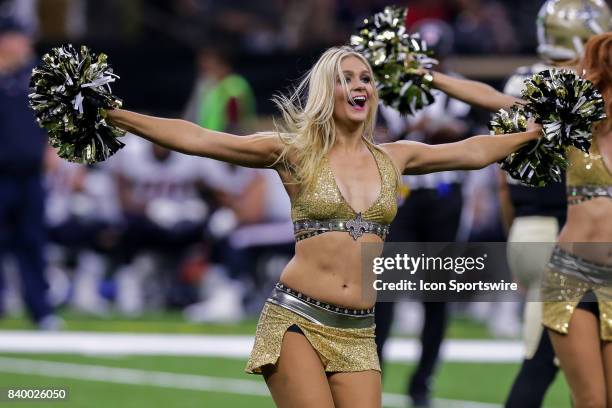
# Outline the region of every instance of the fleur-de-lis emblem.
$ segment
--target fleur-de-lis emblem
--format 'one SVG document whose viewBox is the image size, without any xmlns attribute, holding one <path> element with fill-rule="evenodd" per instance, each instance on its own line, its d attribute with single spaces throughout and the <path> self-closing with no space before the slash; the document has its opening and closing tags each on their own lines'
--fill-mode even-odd
<svg viewBox="0 0 612 408">
<path fill-rule="evenodd" d="M 362 220 L 362 216 L 361 213 L 358 213 L 353 221 L 352 219 L 345 224 L 351 237 L 355 240 L 362 235 L 367 229 L 368 223 Z"/>
</svg>

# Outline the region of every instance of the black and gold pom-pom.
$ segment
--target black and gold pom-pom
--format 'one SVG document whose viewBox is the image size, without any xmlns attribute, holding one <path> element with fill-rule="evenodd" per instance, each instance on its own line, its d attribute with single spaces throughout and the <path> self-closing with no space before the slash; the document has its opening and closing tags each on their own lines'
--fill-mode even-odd
<svg viewBox="0 0 612 408">
<path fill-rule="evenodd" d="M 105 119 L 105 109 L 119 108 L 123 102 L 111 93 L 110 85 L 117 77 L 107 62 L 106 54 L 97 55 L 84 46 L 78 51 L 69 45 L 55 48 L 43 56 L 41 64 L 33 70 L 30 82 L 29 102 L 40 126 L 47 130 L 50 144 L 58 149 L 58 155 L 67 160 L 79 163 L 92 163 L 105 160 L 125 145 L 117 138 L 123 136 L 125 132 L 107 123 Z"/>
<path fill-rule="evenodd" d="M 562 171 L 567 168 L 566 147 L 573 146 L 587 152 L 591 145 L 593 123 L 605 118 L 605 106 L 602 98 L 591 82 L 570 71 L 549 70 L 540 72 L 525 81 L 525 86 L 522 95 L 527 104 L 513 106 L 510 111 L 501 110 L 494 115 L 489 125 L 492 134 L 502 134 L 526 131 L 528 117 L 542 125 L 542 137 L 529 143 L 500 162 L 500 166 L 513 178 L 528 186 L 541 187 L 551 182 L 560 182 Z"/>
<path fill-rule="evenodd" d="M 438 62 L 432 58 L 425 42 L 421 40 L 419 34 L 408 34 L 405 25 L 405 20 L 408 10 L 404 8 L 389 6 L 382 11 L 363 21 L 363 25 L 359 29 L 357 34 L 351 36 L 351 44 L 355 50 L 363 54 L 371 64 L 376 77 L 380 100 L 387 105 L 396 109 L 402 114 L 412 114 L 433 102 L 434 98 L 431 92 L 431 81 L 428 77 L 416 74 L 419 69 L 430 69 Z"/>
<path fill-rule="evenodd" d="M 519 180 L 522 184 L 534 187 L 543 187 L 551 181 L 561 182 L 562 171 L 567 165 L 564 152 L 565 148 L 542 137 L 537 140 L 531 141 L 525 146 L 510 155 L 500 162 L 500 167 L 509 173 L 512 178 Z M 503 134 L 523 132 L 527 130 L 528 115 L 522 106 L 514 106 L 508 111 L 501 109 L 494 116 L 488 125 L 492 134 Z"/>
<path fill-rule="evenodd" d="M 537 123 L 542 123 L 545 138 L 554 143 L 566 146 L 573 146 L 587 153 L 591 143 L 591 130 L 593 122 L 605 119 L 605 105 L 601 94 L 590 81 L 580 77 L 575 72 L 567 70 L 547 70 L 536 74 L 525 81 L 525 86 L 521 96 L 527 101 L 526 111 L 534 114 Z"/>
</svg>

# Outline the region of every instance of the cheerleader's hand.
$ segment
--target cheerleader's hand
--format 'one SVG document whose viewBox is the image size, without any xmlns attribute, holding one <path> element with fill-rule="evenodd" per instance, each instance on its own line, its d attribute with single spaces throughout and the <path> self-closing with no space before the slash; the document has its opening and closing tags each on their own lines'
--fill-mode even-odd
<svg viewBox="0 0 612 408">
<path fill-rule="evenodd" d="M 536 123 L 534 118 L 530 118 L 527 123 L 527 130 L 528 132 L 532 132 L 534 135 L 534 139 L 537 139 L 542 136 L 542 125 L 538 123 Z"/>
<path fill-rule="evenodd" d="M 405 72 L 409 75 L 417 76 L 425 83 L 429 84 L 433 84 L 434 78 L 434 71 L 430 69 L 423 67 L 411 67 L 409 62 L 407 58 L 407 62 L 405 64 Z"/>
<path fill-rule="evenodd" d="M 413 59 L 409 56 L 408 56 L 405 61 L 405 65 L 404 63 L 406 73 L 416 75 L 422 77 L 428 74 L 431 74 L 431 70 L 423 67 L 415 67 L 411 66 L 412 60 Z"/>
</svg>

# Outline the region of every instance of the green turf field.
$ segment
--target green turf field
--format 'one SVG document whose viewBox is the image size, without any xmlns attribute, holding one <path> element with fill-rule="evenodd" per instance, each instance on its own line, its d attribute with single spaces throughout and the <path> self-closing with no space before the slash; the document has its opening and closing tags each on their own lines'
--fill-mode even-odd
<svg viewBox="0 0 612 408">
<path fill-rule="evenodd" d="M 114 406 L 135 408 L 180 406 L 185 407 L 273 407 L 270 397 L 238 395 L 230 392 L 212 392 L 167 388 L 154 385 L 125 385 L 110 383 L 105 381 L 79 380 L 71 378 L 53 378 L 38 375 L 4 374 L 0 375 L 0 383 L 4 386 L 39 387 L 68 387 L 69 397 L 66 402 L 55 402 L 53 406 L 103 408 Z M 244 361 L 240 360 L 215 358 L 141 357 L 112 358 L 68 355 L 26 355 L 2 354 L 3 357 L 16 357 L 29 360 L 57 362 L 66 362 L 107 367 L 133 368 L 138 370 L 207 376 L 222 379 L 241 379 L 261 381 L 260 377 L 243 374 Z M 435 398 L 500 403 L 504 398 L 518 366 L 511 364 L 470 364 L 448 363 L 441 366 L 435 387 Z M 390 364 L 385 371 L 384 391 L 392 393 L 401 393 L 404 387 L 403 383 L 412 367 L 408 365 Z M 548 395 L 545 406 L 552 408 L 568 406 L 568 392 L 560 376 Z M 19 407 L 36 407 L 42 404 L 19 403 Z"/>
<path fill-rule="evenodd" d="M 256 318 L 247 319 L 239 323 L 233 324 L 195 324 L 184 321 L 179 312 L 149 313 L 137 318 L 129 319 L 119 315 L 111 315 L 105 318 L 88 316 L 68 311 L 60 314 L 66 321 L 66 330 L 83 331 L 94 331 L 117 332 L 193 334 L 235 334 L 250 335 L 254 334 L 257 322 Z M 448 338 L 463 339 L 484 339 L 491 338 L 486 328 L 481 324 L 469 319 L 459 317 L 452 319 L 447 333 Z M 19 316 L 0 319 L 0 330 L 24 330 L 33 329 L 32 323 L 24 317 Z"/>
<path fill-rule="evenodd" d="M 104 407 L 148 408 L 153 407 L 274 407 L 271 400 L 267 395 L 261 377 L 243 374 L 245 361 L 241 359 L 201 357 L 139 356 L 92 356 L 57 354 L 20 354 L 0 353 L 0 387 L 66 387 L 69 391 L 69 400 L 61 402 L 33 403 L 22 402 L 16 403 L 0 402 L 0 407 Z M 518 364 L 482 363 L 444 363 L 440 367 L 435 384 L 435 398 L 443 400 L 463 400 L 501 405 L 518 369 Z M 66 313 L 67 330 L 119 332 L 226 334 L 253 334 L 255 325 L 254 319 L 235 325 L 198 325 L 182 322 L 177 314 L 152 314 L 137 320 L 128 320 L 115 317 L 107 319 L 87 318 Z M 396 403 L 388 406 L 398 406 L 397 399 L 404 390 L 404 384 L 412 367 L 408 364 L 392 363 L 385 368 L 384 391 L 394 395 Z M 453 338 L 486 338 L 486 330 L 476 323 L 456 318 L 449 332 Z M 569 393 L 560 373 L 543 406 L 552 408 L 569 407 Z M 21 319 L 0 320 L 0 330 L 26 330 L 30 325 Z M 442 401 L 437 407 L 452 406 Z M 24 368 L 13 359 L 25 362 Z"/>
</svg>

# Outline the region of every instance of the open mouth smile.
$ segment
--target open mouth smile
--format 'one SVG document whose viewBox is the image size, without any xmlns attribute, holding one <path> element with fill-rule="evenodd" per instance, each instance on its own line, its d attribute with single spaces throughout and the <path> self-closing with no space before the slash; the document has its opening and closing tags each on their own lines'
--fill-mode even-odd
<svg viewBox="0 0 612 408">
<path fill-rule="evenodd" d="M 363 95 L 360 95 L 356 96 L 352 97 L 354 98 L 349 98 L 348 103 L 353 107 L 359 110 L 363 110 L 365 106 L 367 101 L 367 97 Z"/>
</svg>

